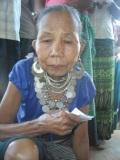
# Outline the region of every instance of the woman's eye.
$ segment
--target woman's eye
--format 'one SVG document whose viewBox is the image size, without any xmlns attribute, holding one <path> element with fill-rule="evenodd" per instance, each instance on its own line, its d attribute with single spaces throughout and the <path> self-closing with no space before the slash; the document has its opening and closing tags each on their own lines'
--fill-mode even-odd
<svg viewBox="0 0 120 160">
<path fill-rule="evenodd" d="M 67 44 L 72 44 L 72 41 L 70 40 L 65 40 L 63 41 Z"/>
<path fill-rule="evenodd" d="M 52 41 L 52 39 L 44 39 L 46 40 L 42 40 L 42 42 L 47 43 L 53 42 Z"/>
</svg>

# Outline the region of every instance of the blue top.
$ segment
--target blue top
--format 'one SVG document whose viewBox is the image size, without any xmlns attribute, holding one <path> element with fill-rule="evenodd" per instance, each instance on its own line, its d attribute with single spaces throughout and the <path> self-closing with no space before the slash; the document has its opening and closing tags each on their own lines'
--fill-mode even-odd
<svg viewBox="0 0 120 160">
<path fill-rule="evenodd" d="M 34 77 L 32 73 L 32 70 L 33 58 L 27 58 L 29 59 L 24 59 L 17 62 L 13 68 L 9 75 L 9 80 L 17 87 L 21 94 L 22 98 L 21 104 L 17 114 L 17 122 L 23 122 L 27 121 L 32 120 L 38 117 L 42 114 L 43 114 L 42 107 L 37 97 L 36 96 L 34 85 Z M 87 105 L 92 101 L 95 95 L 95 87 L 89 75 L 85 72 L 84 76 L 79 80 L 77 80 L 76 91 L 76 96 L 73 100 L 69 105 L 68 107 L 69 111 L 73 110 L 75 107 L 79 108 Z"/>
</svg>

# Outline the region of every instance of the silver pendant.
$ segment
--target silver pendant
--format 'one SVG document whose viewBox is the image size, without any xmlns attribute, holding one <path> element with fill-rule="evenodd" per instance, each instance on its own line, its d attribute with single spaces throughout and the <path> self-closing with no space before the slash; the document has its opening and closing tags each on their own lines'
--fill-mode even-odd
<svg viewBox="0 0 120 160">
<path fill-rule="evenodd" d="M 50 112 L 49 106 L 48 105 L 44 105 L 42 108 L 43 112 L 48 113 Z"/>
<path fill-rule="evenodd" d="M 46 104 L 46 100 L 42 97 L 40 99 L 40 104 L 45 105 Z"/>
<path fill-rule="evenodd" d="M 60 109 L 64 108 L 64 106 L 63 102 L 57 102 L 56 105 L 56 107 Z"/>
<path fill-rule="evenodd" d="M 55 102 L 51 100 L 48 102 L 51 109 L 55 108 Z"/>
<path fill-rule="evenodd" d="M 69 100 L 69 98 L 73 98 L 73 93 L 69 91 L 66 93 L 66 96 Z"/>
</svg>

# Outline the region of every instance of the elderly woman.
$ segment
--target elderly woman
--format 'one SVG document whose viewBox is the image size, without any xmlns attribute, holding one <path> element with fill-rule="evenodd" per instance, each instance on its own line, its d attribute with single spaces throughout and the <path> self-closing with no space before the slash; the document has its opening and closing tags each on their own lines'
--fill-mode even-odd
<svg viewBox="0 0 120 160">
<path fill-rule="evenodd" d="M 88 112 L 88 106 L 95 95 L 95 87 L 90 77 L 82 68 L 79 61 L 80 41 L 81 24 L 79 19 L 79 15 L 76 10 L 65 5 L 61 6 L 58 5 L 45 9 L 38 19 L 38 33 L 37 40 L 33 42 L 37 57 L 30 58 L 19 61 L 13 68 L 9 76 L 9 82 L 7 90 L 3 99 L 0 105 L 0 160 L 11 160 L 57 160 L 61 159 L 68 160 L 89 160 L 89 151 L 88 128 L 87 122 L 80 123 L 80 117 L 70 112 L 76 107 L 86 113 Z"/>
<path fill-rule="evenodd" d="M 91 76 L 93 79 L 93 63 L 92 63 L 94 58 L 95 52 L 94 39 L 94 35 L 93 31 L 88 14 L 88 12 L 91 8 L 93 4 L 93 1 L 91 0 L 43 0 L 41 1 L 45 1 L 45 6 L 47 7 L 52 5 L 61 4 L 66 4 L 75 8 L 79 11 L 80 14 L 79 15 L 81 20 L 82 26 L 82 36 L 83 38 L 85 43 L 81 43 L 81 60 L 83 64 L 85 69 Z M 90 104 L 90 108 L 89 113 L 95 117 L 90 121 L 88 126 L 89 126 L 89 139 L 90 144 L 98 147 L 98 146 L 100 143 L 98 139 L 96 123 L 96 110 L 94 101 Z M 82 50 L 83 47 L 83 52 Z M 42 0 L 38 0 L 40 1 Z M 89 62 L 88 60 L 89 58 Z"/>
</svg>

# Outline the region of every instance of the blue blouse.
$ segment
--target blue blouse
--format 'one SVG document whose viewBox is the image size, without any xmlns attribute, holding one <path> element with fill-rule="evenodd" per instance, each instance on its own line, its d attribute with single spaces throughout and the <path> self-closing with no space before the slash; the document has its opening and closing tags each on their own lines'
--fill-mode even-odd
<svg viewBox="0 0 120 160">
<path fill-rule="evenodd" d="M 23 122 L 35 119 L 36 118 L 43 114 L 42 107 L 37 97 L 36 98 L 36 94 L 34 86 L 34 77 L 32 73 L 32 70 L 33 58 L 27 58 L 29 59 L 24 59 L 17 62 L 14 66 L 12 70 L 9 75 L 9 79 L 17 88 L 20 92 L 22 97 L 21 103 L 17 114 L 17 122 Z M 75 107 L 80 108 L 85 106 L 89 104 L 93 99 L 95 95 L 96 89 L 95 91 L 95 87 L 92 81 L 90 76 L 85 72 L 84 76 L 79 80 L 77 80 L 76 89 L 76 96 L 73 100 L 69 105 L 68 107 L 69 111 L 72 111 Z"/>
</svg>

